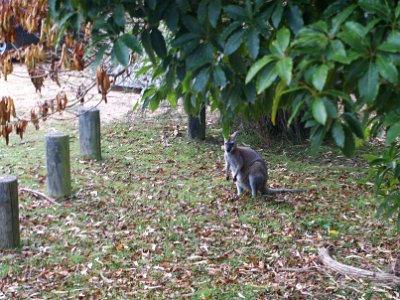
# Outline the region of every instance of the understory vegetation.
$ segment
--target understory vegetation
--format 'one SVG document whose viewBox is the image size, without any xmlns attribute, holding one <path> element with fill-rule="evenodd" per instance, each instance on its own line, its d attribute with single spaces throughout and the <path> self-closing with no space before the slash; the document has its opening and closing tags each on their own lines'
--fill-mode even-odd
<svg viewBox="0 0 400 300">
<path fill-rule="evenodd" d="M 304 188 L 307 192 L 297 195 L 281 195 L 253 200 L 247 195 L 237 199 L 234 183 L 225 181 L 221 130 L 209 125 L 207 141 L 188 143 L 185 136 L 169 139 L 168 146 L 163 146 L 160 137 L 165 132 L 172 134 L 177 119 L 157 120 L 136 116 L 133 121 L 102 126 L 103 161 L 97 162 L 80 161 L 76 125 L 58 125 L 71 134 L 71 162 L 74 196 L 57 205 L 25 193 L 19 194 L 22 246 L 17 250 L 0 250 L 0 299 L 141 299 L 398 299 L 399 291 L 388 287 L 343 277 L 322 267 L 318 260 L 317 247 L 324 246 L 333 249 L 337 261 L 372 270 L 381 270 L 394 261 L 399 245 L 394 225 L 376 218 L 376 209 L 379 204 L 374 198 L 372 184 L 365 184 L 368 163 L 359 157 L 349 159 L 326 145 L 318 156 L 310 156 L 308 145 L 291 145 L 275 140 L 271 148 L 265 147 L 255 135 L 242 134 L 238 141 L 254 146 L 268 163 L 271 187 Z M 0 173 L 18 175 L 20 186 L 46 192 L 44 136 L 56 124 L 50 123 L 44 130 L 32 132 L 21 142 L 12 135 L 9 147 L 0 147 Z M 359 153 L 379 151 L 377 145 L 360 149 Z"/>
</svg>

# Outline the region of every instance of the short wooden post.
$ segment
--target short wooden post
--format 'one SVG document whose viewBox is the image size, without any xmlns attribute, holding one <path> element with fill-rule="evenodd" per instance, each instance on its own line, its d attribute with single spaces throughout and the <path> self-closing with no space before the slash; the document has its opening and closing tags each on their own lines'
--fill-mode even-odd
<svg viewBox="0 0 400 300">
<path fill-rule="evenodd" d="M 20 235 L 19 218 L 18 195 L 18 186 L 17 177 L 9 175 L 0 176 L 0 248 L 14 248 L 20 246 Z"/>
<path fill-rule="evenodd" d="M 61 132 L 56 132 L 45 135 L 46 153 L 47 180 L 48 194 L 57 199 L 72 195 L 71 194 L 71 185 L 70 162 L 70 158 L 69 135 Z"/>
<path fill-rule="evenodd" d="M 206 127 L 205 121 L 206 114 L 206 110 L 204 106 L 200 111 L 199 116 L 193 116 L 189 114 L 188 121 L 188 139 L 191 140 L 197 139 L 199 140 L 203 140 L 205 139 Z"/>
<path fill-rule="evenodd" d="M 101 152 L 100 129 L 100 110 L 97 108 L 93 108 L 89 109 L 85 108 L 80 108 L 79 113 L 79 127 L 80 149 L 80 154 L 81 158 L 85 159 L 96 160 L 101 160 Z"/>
</svg>

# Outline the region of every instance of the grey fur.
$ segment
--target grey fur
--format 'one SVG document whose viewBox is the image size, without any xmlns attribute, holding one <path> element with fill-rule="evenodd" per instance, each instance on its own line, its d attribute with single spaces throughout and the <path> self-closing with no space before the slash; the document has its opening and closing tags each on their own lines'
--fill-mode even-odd
<svg viewBox="0 0 400 300">
<path fill-rule="evenodd" d="M 245 147 L 237 146 L 236 138 L 239 131 L 235 131 L 224 143 L 224 155 L 226 167 L 226 179 L 229 180 L 229 173 L 231 172 L 233 179 L 237 187 L 237 192 L 239 196 L 245 191 L 251 192 L 253 198 L 257 197 L 258 191 L 261 194 L 266 194 L 290 192 L 301 192 L 304 190 L 290 189 L 267 189 L 266 185 L 268 178 L 268 171 L 266 163 L 258 153 L 249 147 Z"/>
</svg>

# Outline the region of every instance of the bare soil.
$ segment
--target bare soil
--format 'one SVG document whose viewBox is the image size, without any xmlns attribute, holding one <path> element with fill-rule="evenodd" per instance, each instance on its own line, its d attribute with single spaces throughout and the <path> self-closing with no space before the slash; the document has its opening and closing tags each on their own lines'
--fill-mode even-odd
<svg viewBox="0 0 400 300">
<path fill-rule="evenodd" d="M 14 64 L 14 72 L 9 75 L 6 82 L 3 75 L 0 79 L 0 98 L 4 96 L 11 96 L 14 100 L 18 117 L 30 119 L 30 110 L 39 106 L 47 100 L 55 99 L 58 92 L 65 91 L 69 100 L 69 104 L 66 110 L 62 115 L 56 114 L 49 118 L 49 121 L 56 119 L 61 120 L 72 120 L 76 118 L 76 112 L 81 104 L 76 99 L 76 91 L 81 84 L 85 89 L 92 85 L 95 79 L 92 71 L 88 70 L 81 72 L 69 72 L 61 73 L 59 76 L 61 87 L 49 78 L 45 79 L 41 92 L 37 92 L 30 78 L 24 65 Z M 108 104 L 101 100 L 101 95 L 97 91 L 95 85 L 88 93 L 85 98 L 84 107 L 91 107 L 97 106 L 100 110 L 102 122 L 109 122 L 120 119 L 130 113 L 133 107 L 139 98 L 139 94 L 123 91 L 117 91 L 111 90 L 107 96 Z"/>
</svg>

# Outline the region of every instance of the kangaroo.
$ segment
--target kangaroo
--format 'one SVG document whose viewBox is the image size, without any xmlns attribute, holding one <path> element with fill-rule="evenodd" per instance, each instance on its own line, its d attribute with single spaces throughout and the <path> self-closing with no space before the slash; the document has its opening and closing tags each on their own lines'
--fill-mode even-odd
<svg viewBox="0 0 400 300">
<path fill-rule="evenodd" d="M 226 180 L 230 179 L 229 173 L 231 169 L 233 180 L 236 184 L 238 197 L 245 191 L 251 192 L 254 199 L 259 191 L 261 195 L 266 194 L 290 192 L 292 193 L 297 192 L 301 192 L 304 190 L 296 189 L 270 189 L 266 188 L 266 185 L 268 177 L 268 171 L 266 163 L 257 152 L 249 147 L 243 147 L 237 146 L 236 138 L 239 131 L 235 131 L 224 143 L 224 155 L 226 167 Z"/>
</svg>

